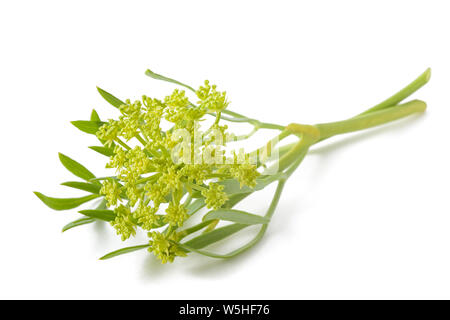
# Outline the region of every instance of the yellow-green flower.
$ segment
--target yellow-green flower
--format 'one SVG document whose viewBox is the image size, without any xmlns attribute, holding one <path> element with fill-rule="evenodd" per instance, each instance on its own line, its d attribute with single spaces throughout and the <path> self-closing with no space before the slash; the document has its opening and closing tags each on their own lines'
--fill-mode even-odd
<svg viewBox="0 0 450 320">
<path fill-rule="evenodd" d="M 153 201 L 155 207 L 159 207 L 160 204 L 166 202 L 165 197 L 167 195 L 167 191 L 165 187 L 158 184 L 152 183 L 151 182 L 146 184 L 145 185 L 144 187 L 145 195 Z"/>
<path fill-rule="evenodd" d="M 117 138 L 119 134 L 121 129 L 118 121 L 114 120 L 109 120 L 109 122 L 100 127 L 96 134 L 99 139 L 104 140 L 107 146 L 111 146 L 112 144 Z"/>
<path fill-rule="evenodd" d="M 176 243 L 178 241 L 176 233 L 169 236 L 163 234 L 159 232 L 152 232 L 148 234 L 151 239 L 149 242 L 149 247 L 148 251 L 151 252 L 164 264 L 168 262 L 173 262 L 176 256 L 180 256 L 183 257 L 187 254 L 177 246 Z"/>
<path fill-rule="evenodd" d="M 224 190 L 224 186 L 216 183 L 210 183 L 208 189 L 203 190 L 201 193 L 205 198 L 205 202 L 206 202 L 208 208 L 211 208 L 215 210 L 221 208 L 224 203 L 229 199 L 227 194 L 222 190 Z"/>
<path fill-rule="evenodd" d="M 110 224 L 116 229 L 116 233 L 121 236 L 122 241 L 124 241 L 130 237 L 136 235 L 136 225 L 132 220 L 132 216 L 130 208 L 123 205 L 121 205 L 114 210 L 116 214 L 116 218 Z"/>
<path fill-rule="evenodd" d="M 260 174 L 257 170 L 256 165 L 247 163 L 242 163 L 244 164 L 239 164 L 231 166 L 230 168 L 230 172 L 231 174 L 236 180 L 240 182 L 241 189 L 244 185 L 245 185 L 252 188 L 255 187 L 256 183 L 256 179 Z"/>
<path fill-rule="evenodd" d="M 197 96 L 200 100 L 198 103 L 201 108 L 207 109 L 211 111 L 217 112 L 221 112 L 223 110 L 228 106 L 229 102 L 227 101 L 226 92 L 220 92 L 216 90 L 217 86 L 215 85 L 210 85 L 208 80 L 205 80 L 204 84 L 205 86 L 201 86 L 196 92 Z"/>
<path fill-rule="evenodd" d="M 127 154 L 125 150 L 120 146 L 116 145 L 114 149 L 114 155 L 110 157 L 110 162 L 105 166 L 108 168 L 114 168 L 121 169 L 125 164 L 127 160 Z"/>
<path fill-rule="evenodd" d="M 103 181 L 102 186 L 99 193 L 105 195 L 105 199 L 106 199 L 109 206 L 115 206 L 120 199 L 121 189 L 121 187 L 117 181 L 113 179 L 108 179 Z"/>
<path fill-rule="evenodd" d="M 167 190 L 175 191 L 181 189 L 182 185 L 181 180 L 181 171 L 176 168 L 175 166 L 172 166 L 167 169 L 167 171 L 163 173 L 161 177 L 159 178 L 158 183 L 161 186 L 165 186 L 163 187 Z"/>
<path fill-rule="evenodd" d="M 146 205 L 141 202 L 137 209 L 134 213 L 133 216 L 144 230 L 151 230 L 158 220 L 158 216 L 156 214 L 159 208 L 155 208 L 148 205 Z"/>
<path fill-rule="evenodd" d="M 189 215 L 187 214 L 187 210 L 183 205 L 179 204 L 174 204 L 171 202 L 166 210 L 166 214 L 164 217 L 164 221 L 170 225 L 171 226 L 176 227 L 180 227 L 183 225 L 184 221 L 188 219 Z"/>
<path fill-rule="evenodd" d="M 139 146 L 136 146 L 136 147 L 129 151 L 128 151 L 126 156 L 127 158 L 127 167 L 137 173 L 136 174 L 136 175 L 140 175 L 149 172 L 151 164 L 151 162 L 149 158 L 145 153 L 143 149 Z"/>
</svg>

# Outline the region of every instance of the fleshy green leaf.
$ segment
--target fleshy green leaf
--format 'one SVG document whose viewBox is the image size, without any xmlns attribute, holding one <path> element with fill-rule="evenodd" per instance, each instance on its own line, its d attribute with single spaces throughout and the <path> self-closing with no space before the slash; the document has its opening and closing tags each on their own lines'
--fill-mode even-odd
<svg viewBox="0 0 450 320">
<path fill-rule="evenodd" d="M 234 250 L 228 253 L 222 254 L 215 253 L 207 250 L 197 249 L 185 244 L 178 244 L 181 248 L 187 251 L 195 252 L 202 255 L 214 258 L 227 259 L 231 258 L 244 252 L 252 247 L 261 240 L 264 235 L 267 228 L 267 224 L 261 226 L 261 228 L 257 235 L 252 239 L 248 242 Z"/>
<path fill-rule="evenodd" d="M 100 260 L 104 260 L 112 258 L 117 256 L 120 255 L 144 249 L 149 247 L 149 244 L 144 244 L 146 245 L 142 245 L 127 247 L 111 252 L 101 257 Z"/>
<path fill-rule="evenodd" d="M 105 124 L 105 122 L 97 121 L 77 120 L 79 121 L 71 121 L 71 122 L 75 127 L 84 132 L 90 134 L 96 134 L 99 128 Z"/>
<path fill-rule="evenodd" d="M 64 232 L 75 227 L 83 225 L 92 223 L 96 221 L 94 218 L 87 217 L 83 217 L 83 218 L 78 219 L 69 223 L 63 227 L 62 232 Z"/>
<path fill-rule="evenodd" d="M 110 157 L 114 155 L 114 150 L 112 148 L 101 146 L 89 146 L 89 148 L 99 153 L 108 157 Z"/>
<path fill-rule="evenodd" d="M 218 210 L 211 211 L 204 215 L 203 220 L 204 221 L 216 220 L 217 219 L 234 222 L 241 224 L 246 224 L 250 225 L 257 224 L 267 224 L 270 220 L 264 217 L 257 215 L 238 210 L 228 209 L 216 209 Z"/>
<path fill-rule="evenodd" d="M 101 177 L 90 179 L 89 181 L 93 182 L 96 181 L 100 181 L 109 179 L 113 179 L 118 181 L 118 180 L 117 176 L 104 176 L 106 177 Z"/>
<path fill-rule="evenodd" d="M 202 231 L 202 233 L 206 233 L 211 231 L 215 229 L 220 222 L 220 220 L 218 219 L 214 220 L 210 220 L 209 222 L 211 223 Z"/>
<path fill-rule="evenodd" d="M 88 181 L 95 178 L 95 175 L 92 173 L 82 165 L 76 161 L 68 157 L 61 153 L 59 153 L 59 158 L 64 167 L 76 176 Z"/>
<path fill-rule="evenodd" d="M 109 222 L 114 220 L 116 218 L 116 214 L 115 212 L 111 210 L 101 209 L 89 209 L 87 210 L 82 210 L 78 212 L 82 214 L 89 217 L 98 219 Z"/>
<path fill-rule="evenodd" d="M 192 247 L 185 244 L 178 244 L 178 246 L 182 249 L 186 250 L 188 252 L 194 252 L 208 257 L 215 258 L 219 258 L 224 259 L 232 257 L 227 255 L 229 254 L 217 254 L 213 252 L 206 250 L 197 249 Z"/>
<path fill-rule="evenodd" d="M 238 203 L 250 195 L 252 193 L 237 193 L 239 194 L 234 194 L 230 196 L 228 200 L 223 206 L 223 208 L 231 208 L 233 207 Z"/>
<path fill-rule="evenodd" d="M 108 102 L 115 107 L 118 108 L 122 105 L 126 104 L 125 103 L 111 94 L 102 89 L 98 87 L 97 88 L 97 89 L 101 96 Z"/>
<path fill-rule="evenodd" d="M 197 212 L 201 209 L 206 205 L 204 201 L 204 199 L 197 199 L 191 203 L 187 206 L 187 211 L 189 215 L 192 215 Z"/>
<path fill-rule="evenodd" d="M 239 231 L 249 226 L 250 225 L 239 224 L 235 223 L 235 224 L 228 225 L 214 230 L 200 235 L 184 243 L 185 245 L 194 249 L 200 249 L 205 247 L 216 242 L 226 238 Z"/>
<path fill-rule="evenodd" d="M 107 200 L 104 198 L 103 198 L 96 208 L 97 209 L 107 209 Z"/>
<path fill-rule="evenodd" d="M 97 184 L 88 183 L 84 182 L 72 181 L 68 181 L 70 182 L 65 182 L 60 184 L 66 186 L 73 188 L 79 189 L 85 191 L 95 194 L 99 194 L 101 186 Z"/>
<path fill-rule="evenodd" d="M 99 122 L 101 121 L 99 116 L 95 109 L 93 109 L 91 113 L 90 119 L 91 121 L 95 121 Z"/>
<path fill-rule="evenodd" d="M 195 199 L 203 198 L 203 196 L 202 196 L 200 191 L 196 190 L 192 190 L 191 195 L 192 198 Z"/>
<path fill-rule="evenodd" d="M 76 198 L 58 198 L 48 197 L 39 192 L 34 192 L 37 197 L 49 207 L 55 210 L 67 210 L 75 208 L 81 205 L 82 204 L 94 199 L 100 197 L 100 195 L 89 195 L 84 197 Z"/>
<path fill-rule="evenodd" d="M 154 72 L 149 69 L 147 69 L 145 73 L 148 76 L 154 79 L 160 80 L 176 84 L 184 87 L 194 92 L 196 91 L 190 86 L 173 79 L 169 78 L 159 74 L 154 73 Z"/>
</svg>

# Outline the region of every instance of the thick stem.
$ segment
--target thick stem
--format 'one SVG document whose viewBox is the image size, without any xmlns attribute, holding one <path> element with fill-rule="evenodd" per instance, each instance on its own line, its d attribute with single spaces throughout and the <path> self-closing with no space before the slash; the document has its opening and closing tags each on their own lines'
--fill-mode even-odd
<svg viewBox="0 0 450 320">
<path fill-rule="evenodd" d="M 284 171 L 286 169 L 296 162 L 298 159 L 302 159 L 306 154 L 305 150 L 308 150 L 311 145 L 314 144 L 315 141 L 316 140 L 304 134 L 300 139 L 287 153 L 283 155 L 275 166 L 277 166 L 278 172 Z M 271 167 L 270 169 L 269 167 L 268 172 L 273 172 Z"/>
<path fill-rule="evenodd" d="M 396 105 L 408 97 L 423 86 L 428 82 L 431 76 L 431 69 L 429 68 L 416 79 L 404 88 L 398 92 L 382 102 L 371 108 L 358 115 L 358 116 L 367 114 L 376 111 L 388 108 Z"/>
<path fill-rule="evenodd" d="M 425 111 L 426 105 L 423 101 L 416 100 L 400 105 L 373 112 L 346 120 L 342 121 L 320 124 L 313 126 L 297 124 L 291 124 L 285 128 L 293 134 L 301 136 L 300 140 L 296 143 L 287 145 L 280 148 L 283 152 L 277 164 L 279 173 L 284 170 L 305 154 L 309 147 L 318 142 L 339 134 L 343 134 L 366 129 L 397 120 L 415 113 Z"/>
<path fill-rule="evenodd" d="M 347 120 L 329 123 L 314 125 L 320 130 L 320 140 L 326 139 L 335 135 L 347 133 L 361 130 L 373 127 L 406 117 L 414 113 L 425 111 L 426 107 L 425 102 L 418 100 L 414 100 L 404 104 L 382 110 L 376 111 Z"/>
</svg>

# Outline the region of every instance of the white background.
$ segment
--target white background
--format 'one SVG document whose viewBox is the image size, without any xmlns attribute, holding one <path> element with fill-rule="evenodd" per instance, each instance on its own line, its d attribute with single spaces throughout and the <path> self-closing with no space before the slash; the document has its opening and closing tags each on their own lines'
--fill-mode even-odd
<svg viewBox="0 0 450 320">
<path fill-rule="evenodd" d="M 450 58 L 448 1 L 258 1 L 2 1 L 0 5 L 1 183 L 2 206 L 0 224 L 0 298 L 190 298 L 310 299 L 323 298 L 450 298 L 450 230 L 448 125 L 450 120 L 449 88 Z M 125 246 L 107 225 L 88 225 L 61 234 L 61 226 L 79 216 L 76 211 L 56 212 L 44 206 L 33 194 L 34 189 L 53 196 L 74 196 L 83 194 L 57 184 L 74 178 L 59 163 L 57 152 L 66 153 L 102 176 L 105 159 L 85 147 L 96 144 L 95 138 L 79 132 L 68 121 L 87 119 L 94 106 L 103 118 L 113 116 L 113 110 L 95 91 L 96 84 L 122 98 L 138 98 L 143 94 L 160 97 L 171 92 L 173 86 L 146 77 L 143 72 L 148 68 L 196 86 L 207 78 L 227 90 L 232 102 L 230 109 L 283 125 L 291 122 L 312 123 L 340 120 L 352 116 L 391 95 L 428 68 L 434 69 L 430 83 L 413 96 L 427 101 L 429 108 L 425 114 L 368 131 L 335 138 L 315 147 L 289 182 L 265 239 L 249 252 L 233 260 L 219 261 L 193 255 L 169 265 L 160 265 L 152 255 L 142 251 L 105 261 L 96 259 L 107 252 Z M 261 213 L 267 205 L 269 192 L 254 198 L 247 204 L 246 209 Z M 142 243 L 142 238 L 130 243 Z"/>
</svg>

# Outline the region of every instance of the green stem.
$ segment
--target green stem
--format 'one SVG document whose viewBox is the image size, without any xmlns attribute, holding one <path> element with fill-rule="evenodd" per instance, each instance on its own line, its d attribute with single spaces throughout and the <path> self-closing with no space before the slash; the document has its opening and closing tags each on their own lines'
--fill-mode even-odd
<svg viewBox="0 0 450 320">
<path fill-rule="evenodd" d="M 250 120 L 251 119 L 243 115 L 236 112 L 234 112 L 228 109 L 224 109 L 226 110 L 222 110 L 223 113 L 231 116 L 235 118 L 246 119 L 246 120 Z"/>
<path fill-rule="evenodd" d="M 279 130 L 283 131 L 285 128 L 285 126 L 270 123 L 262 122 L 258 122 L 258 127 L 264 129 L 268 129 Z"/>
<path fill-rule="evenodd" d="M 131 150 L 131 148 L 124 142 L 119 138 L 117 138 L 116 141 L 118 143 L 122 146 L 127 150 Z"/>
<path fill-rule="evenodd" d="M 221 112 L 223 113 L 231 116 L 234 118 L 222 118 L 225 120 L 237 122 L 247 122 L 259 128 L 266 129 L 281 130 L 281 131 L 285 129 L 285 126 L 280 125 L 271 123 L 263 122 L 259 122 L 261 121 L 251 118 L 247 117 L 238 113 L 226 109 Z"/>
<path fill-rule="evenodd" d="M 136 136 L 137 140 L 145 147 L 147 144 L 147 143 L 139 134 L 137 135 Z"/>
<path fill-rule="evenodd" d="M 423 86 L 428 82 L 431 76 L 431 69 L 429 68 L 416 79 L 404 88 L 392 96 L 375 106 L 369 109 L 358 115 L 364 115 L 376 111 L 388 108 L 396 105 L 408 97 Z"/>
<path fill-rule="evenodd" d="M 141 184 L 145 182 L 151 181 L 155 181 L 162 175 L 159 173 L 155 174 L 154 174 L 150 176 L 140 179 L 136 181 L 136 184 Z"/>
<path fill-rule="evenodd" d="M 285 153 L 281 156 L 279 162 L 273 165 L 278 167 L 278 172 L 283 171 L 289 167 L 308 150 L 310 146 L 318 142 L 336 135 L 367 129 L 373 127 L 406 117 L 414 113 L 426 111 L 426 104 L 422 101 L 418 100 L 414 100 L 404 104 L 377 111 L 373 111 L 367 114 L 352 118 L 347 120 L 335 122 L 320 124 L 313 126 L 294 124 L 288 126 L 292 131 L 293 134 L 301 135 L 300 140 L 295 144 Z M 318 129 L 320 134 L 318 138 L 311 129 Z M 273 167 L 267 170 L 273 171 Z M 304 132 L 302 135 L 302 129 Z"/>
<path fill-rule="evenodd" d="M 178 233 L 179 239 L 180 240 L 187 236 L 188 235 L 198 231 L 209 225 L 212 222 L 210 221 L 203 221 L 203 222 L 181 231 Z"/>
<path fill-rule="evenodd" d="M 295 162 L 289 167 L 287 169 L 285 172 L 286 179 L 288 179 L 294 172 L 302 162 L 309 150 L 309 147 L 306 148 L 305 147 L 302 153 L 300 153 L 300 154 Z"/>
<path fill-rule="evenodd" d="M 248 134 L 240 135 L 241 136 L 237 136 L 231 141 L 229 142 L 235 142 L 244 140 L 248 139 L 254 135 L 258 130 L 259 128 L 255 126 L 254 127 Z"/>
<path fill-rule="evenodd" d="M 316 141 L 307 135 L 303 135 L 297 143 L 285 154 L 281 157 L 277 164 L 275 164 L 278 168 L 278 172 L 283 171 L 288 168 L 293 164 L 299 159 L 303 159 L 306 154 L 305 150 L 308 150 L 311 145 Z M 271 167 L 268 171 L 273 172 Z"/>
<path fill-rule="evenodd" d="M 217 254 L 206 250 L 196 249 L 191 248 L 182 244 L 181 243 L 181 247 L 186 249 L 187 251 L 191 251 L 199 253 L 210 257 L 222 259 L 227 259 L 235 256 L 244 252 L 252 247 L 260 241 L 263 237 L 268 227 L 268 224 L 264 224 L 259 231 L 255 237 L 247 243 L 239 248 L 232 251 L 226 254 Z M 285 184 L 285 180 L 280 180 L 270 205 L 265 215 L 265 217 L 270 219 L 274 213 L 276 208 L 278 204 Z M 202 223 L 194 227 L 197 229 L 205 227 Z M 190 232 L 189 228 L 187 231 Z"/>
<path fill-rule="evenodd" d="M 404 104 L 377 111 L 373 111 L 367 114 L 361 115 L 357 117 L 342 121 L 314 125 L 320 132 L 320 140 L 322 140 L 337 135 L 361 130 L 373 127 L 406 117 L 414 113 L 425 111 L 426 107 L 425 102 L 418 100 L 414 100 Z"/>
<path fill-rule="evenodd" d="M 275 192 L 270 205 L 265 215 L 263 216 L 269 219 L 272 217 L 279 202 L 286 180 L 280 180 L 278 183 L 277 188 Z M 265 224 L 267 225 L 263 225 L 263 227 L 266 226 L 266 227 L 269 225 Z"/>
<path fill-rule="evenodd" d="M 221 118 L 223 120 L 225 120 L 231 122 L 241 123 L 245 123 L 249 121 L 249 119 L 245 118 L 241 118 L 227 117 L 222 115 Z M 207 114 L 215 117 L 215 113 L 207 113 Z"/>
<path fill-rule="evenodd" d="M 186 199 L 183 204 L 184 207 L 186 207 L 191 203 L 193 198 L 192 199 L 192 194 L 188 194 L 187 198 Z"/>
</svg>

